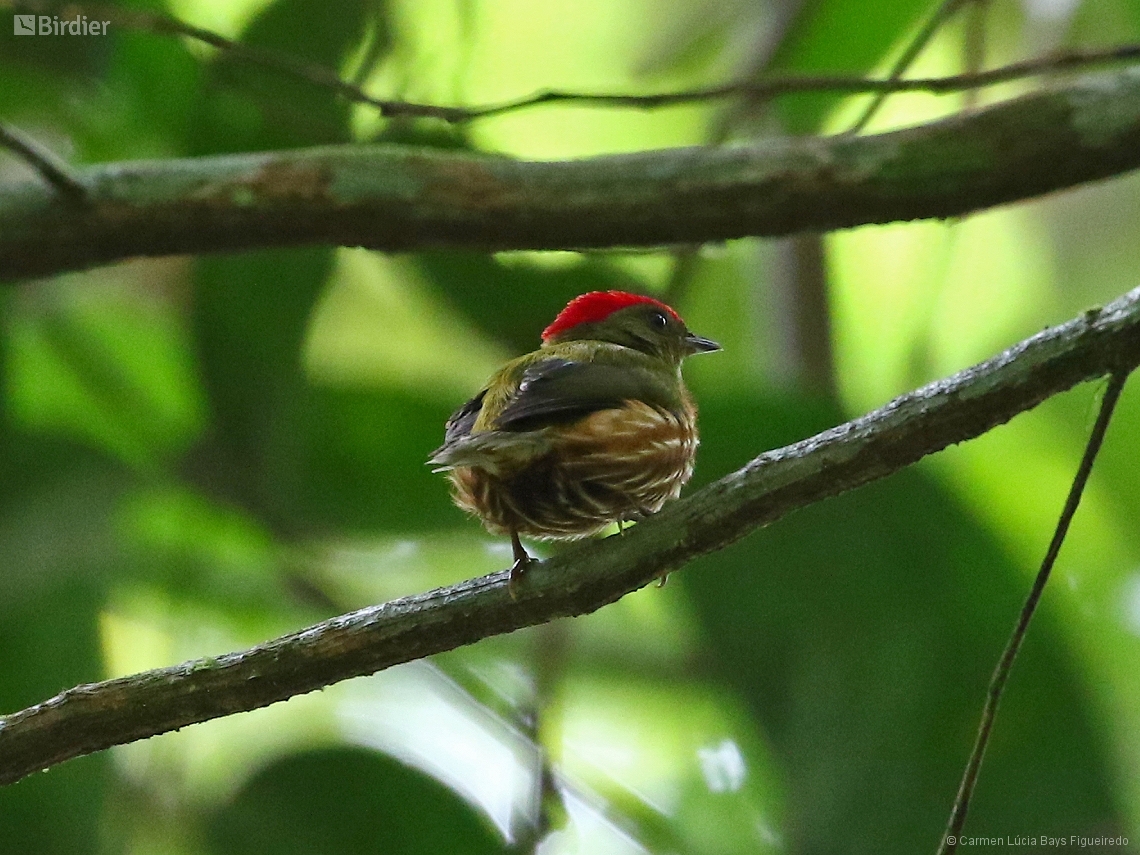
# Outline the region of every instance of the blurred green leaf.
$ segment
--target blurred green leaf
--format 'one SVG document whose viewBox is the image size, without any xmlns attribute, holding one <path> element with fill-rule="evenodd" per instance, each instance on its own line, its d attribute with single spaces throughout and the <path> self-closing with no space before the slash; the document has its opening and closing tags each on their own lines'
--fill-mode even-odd
<svg viewBox="0 0 1140 855">
<path fill-rule="evenodd" d="M 383 852 L 434 855 L 441 853 L 499 853 L 507 850 L 482 817 L 443 785 L 381 754 L 341 748 L 292 756 L 269 766 L 251 780 L 233 802 L 218 812 L 209 824 L 207 851 L 228 855 L 274 852 L 278 855 L 344 855 Z"/>
<path fill-rule="evenodd" d="M 124 561 L 118 578 L 146 591 L 160 585 L 172 600 L 187 607 L 204 606 L 222 611 L 230 618 L 245 617 L 257 627 L 264 623 L 260 618 L 284 614 L 288 626 L 324 615 L 296 614 L 296 605 L 281 574 L 282 558 L 270 535 L 252 515 L 174 485 L 151 485 L 131 491 L 117 509 L 115 527 L 124 551 Z"/>
<path fill-rule="evenodd" d="M 38 305 L 31 300 L 10 318 L 7 381 L 12 417 L 25 427 L 89 442 L 139 467 L 152 468 L 161 460 L 186 448 L 201 428 L 204 416 L 193 366 L 188 358 L 185 334 L 172 314 L 142 301 L 137 294 L 114 293 L 78 300 L 79 292 L 61 289 Z"/>
<path fill-rule="evenodd" d="M 100 97 L 84 103 L 82 111 L 86 126 L 87 159 L 94 161 L 184 154 L 193 116 L 189 107 L 200 98 L 204 71 L 201 61 L 191 53 L 186 43 L 176 38 L 158 38 L 146 32 L 123 31 L 114 34 L 114 49 L 106 76 L 106 88 Z"/>
<path fill-rule="evenodd" d="M 351 106 L 329 89 L 279 70 L 254 64 L 234 54 L 222 52 L 211 66 L 207 96 L 202 102 L 193 148 L 198 153 L 286 148 L 325 142 L 350 141 L 348 122 Z M 290 59 L 307 61 L 339 74 L 349 56 L 367 37 L 379 44 L 379 56 L 385 54 L 390 42 L 383 5 L 375 0 L 350 0 L 338 3 L 315 3 L 308 0 L 276 0 L 259 13 L 241 36 L 242 44 Z"/>
<path fill-rule="evenodd" d="M 1093 43 L 1108 45 L 1124 44 L 1140 37 L 1140 5 L 1130 0 L 1097 0 L 1097 2 L 1083 2 L 1075 4 L 1071 24 L 1068 29 L 1066 42 L 1075 45 Z"/>
<path fill-rule="evenodd" d="M 321 530 L 422 531 L 463 520 L 463 515 L 448 500 L 446 481 L 425 465 L 430 452 L 442 442 L 443 425 L 450 412 L 448 407 L 393 390 L 382 394 L 319 390 L 307 396 L 303 431 L 307 441 L 304 456 L 297 459 L 297 503 L 308 523 Z"/>
<path fill-rule="evenodd" d="M 298 464 L 305 452 L 303 395 L 305 387 L 299 352 L 307 321 L 331 266 L 332 254 L 326 249 L 263 252 L 201 260 L 197 268 L 194 325 L 205 382 L 214 418 L 211 441 L 197 451 L 189 466 L 194 482 L 243 506 L 261 512 L 273 525 L 286 525 L 297 487 Z"/>
</svg>

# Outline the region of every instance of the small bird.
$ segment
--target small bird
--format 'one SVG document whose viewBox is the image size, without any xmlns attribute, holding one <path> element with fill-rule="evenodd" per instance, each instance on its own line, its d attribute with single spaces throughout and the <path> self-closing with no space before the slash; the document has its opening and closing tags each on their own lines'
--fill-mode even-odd
<svg viewBox="0 0 1140 855">
<path fill-rule="evenodd" d="M 717 343 L 691 333 L 674 309 L 649 297 L 619 291 L 586 293 L 573 299 L 543 332 L 541 348 L 510 361 L 492 376 L 484 389 L 456 411 L 446 423 L 444 443 L 427 462 L 450 477 L 455 504 L 480 518 L 491 533 L 510 536 L 514 559 L 510 575 L 511 593 L 531 559 L 518 538 L 574 540 L 658 511 L 691 477 L 698 440 L 695 406 L 681 378 L 681 363 L 686 356 L 721 349 Z"/>
</svg>

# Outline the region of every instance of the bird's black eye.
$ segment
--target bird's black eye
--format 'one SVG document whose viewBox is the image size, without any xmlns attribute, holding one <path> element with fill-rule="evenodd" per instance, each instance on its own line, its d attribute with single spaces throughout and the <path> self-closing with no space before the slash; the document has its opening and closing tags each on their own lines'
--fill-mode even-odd
<svg viewBox="0 0 1140 855">
<path fill-rule="evenodd" d="M 650 319 L 653 326 L 660 329 L 664 329 L 668 325 L 668 320 L 664 313 L 657 311 L 652 314 Z"/>
</svg>

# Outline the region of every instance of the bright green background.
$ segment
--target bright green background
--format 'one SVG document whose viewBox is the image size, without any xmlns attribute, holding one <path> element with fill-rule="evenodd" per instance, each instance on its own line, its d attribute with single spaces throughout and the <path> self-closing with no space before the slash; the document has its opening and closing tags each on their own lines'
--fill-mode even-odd
<svg viewBox="0 0 1140 855">
<path fill-rule="evenodd" d="M 798 385 L 789 350 L 785 248 L 753 239 L 702 250 L 680 278 L 668 254 L 383 254 L 322 248 L 139 262 L 0 289 L 0 711 L 13 712 L 74 684 L 240 648 L 351 608 L 504 567 L 510 551 L 449 505 L 445 482 L 422 465 L 449 415 L 502 359 L 535 346 L 540 328 L 577 292 L 612 287 L 647 289 L 672 301 L 694 329 L 726 345 L 686 370 L 702 411 L 697 486 L 729 472 L 764 450 L 808 436 L 1140 284 L 1140 181 L 1133 176 L 954 222 L 869 227 L 826 238 L 837 399 Z M 494 852 L 535 840 L 539 801 L 553 830 L 542 853 L 933 852 L 969 749 L 987 680 L 1047 541 L 1096 409 L 1095 383 L 1054 400 L 987 436 L 862 490 L 804 511 L 594 615 L 514 634 L 275 706 L 68 763 L 0 791 L 0 853 Z M 867 72 L 884 69 L 934 3 L 818 0 L 791 17 L 772 4 L 684 0 L 169 2 L 168 11 L 246 42 L 333 66 L 379 94 L 437 103 L 488 103 L 546 88 L 639 92 L 688 87 L 766 70 Z M 655 111 L 544 107 L 454 130 L 430 124 L 391 125 L 320 90 L 163 36 L 114 30 L 108 38 L 14 38 L 0 21 L 0 115 L 78 162 L 181 156 L 375 138 L 551 158 L 844 128 L 863 101 L 802 96 L 766 114 L 711 105 Z M 1140 391 L 1129 388 L 1004 702 L 968 826 L 974 836 L 1140 834 L 1140 478 Z M 1007 0 L 990 4 L 987 32 L 991 63 L 1057 47 L 1140 40 L 1134 0 L 1085 0 L 1069 18 L 1047 19 Z M 872 128 L 914 124 L 957 109 L 962 99 L 915 95 L 889 99 Z M 956 22 L 921 57 L 919 74 L 958 71 L 962 30 Z M 545 755 L 557 790 L 540 800 L 535 776 Z M 0 177 L 27 180 L 26 168 L 4 155 Z"/>
</svg>

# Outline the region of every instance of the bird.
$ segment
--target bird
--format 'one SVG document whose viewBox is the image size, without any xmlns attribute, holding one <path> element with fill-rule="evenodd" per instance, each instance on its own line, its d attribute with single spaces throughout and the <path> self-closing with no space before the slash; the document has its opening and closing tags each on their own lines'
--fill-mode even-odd
<svg viewBox="0 0 1140 855">
<path fill-rule="evenodd" d="M 520 578 L 532 559 L 521 543 L 520 536 L 538 540 L 573 540 L 597 534 L 615 522 L 619 527 L 658 511 L 668 501 L 676 498 L 692 474 L 698 442 L 696 407 L 680 373 L 685 357 L 722 349 L 716 342 L 692 333 L 674 309 L 653 297 L 613 290 L 589 292 L 573 298 L 541 334 L 541 347 L 508 362 L 446 422 L 444 442 L 427 460 L 435 472 L 447 473 L 455 505 L 479 518 L 491 534 L 510 536 L 514 561 L 509 574 L 509 591 L 514 598 Z"/>
</svg>

